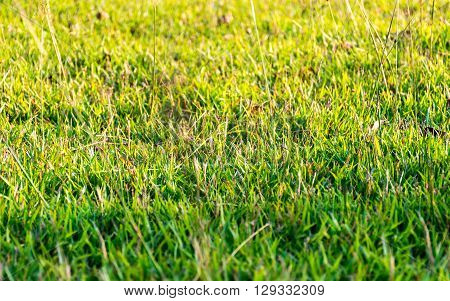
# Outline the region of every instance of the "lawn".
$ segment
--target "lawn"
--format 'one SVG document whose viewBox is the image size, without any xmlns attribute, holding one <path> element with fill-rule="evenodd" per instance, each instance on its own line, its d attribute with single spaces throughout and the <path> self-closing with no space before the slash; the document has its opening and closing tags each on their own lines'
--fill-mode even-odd
<svg viewBox="0 0 450 301">
<path fill-rule="evenodd" d="M 48 1 L 0 0 L 0 280 L 450 280 L 449 208 L 450 76 L 450 5 L 448 1 L 343 0 L 339 1 L 311 0 L 162 0 Z"/>
</svg>

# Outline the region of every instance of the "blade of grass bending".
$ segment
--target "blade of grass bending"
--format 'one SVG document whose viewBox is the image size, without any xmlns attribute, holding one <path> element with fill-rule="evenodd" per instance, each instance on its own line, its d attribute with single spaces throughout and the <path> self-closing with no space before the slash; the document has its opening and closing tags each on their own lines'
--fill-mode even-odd
<svg viewBox="0 0 450 301">
<path fill-rule="evenodd" d="M 33 188 L 38 195 L 42 202 L 45 206 L 49 206 L 47 202 L 41 193 L 37 188 L 31 177 L 27 172 L 24 167 L 21 163 L 18 157 L 10 146 L 6 145 L 6 147 L 10 154 L 11 154 L 15 161 L 18 165 L 21 170 L 25 175 L 27 179 L 30 183 Z"/>
<path fill-rule="evenodd" d="M 270 226 L 270 223 L 267 223 L 252 234 L 235 249 L 227 259 L 225 263 L 226 266 L 232 258 L 244 247 L 247 243 L 262 231 L 266 228 Z"/>
<path fill-rule="evenodd" d="M 156 96 L 155 94 L 156 92 L 156 37 L 157 33 L 156 28 L 156 23 L 157 5 L 157 1 L 155 0 L 153 2 L 153 44 L 154 42 L 153 49 L 153 60 L 152 81 L 152 94 L 151 99 L 150 114 L 152 117 L 154 110 Z"/>
<path fill-rule="evenodd" d="M 266 89 L 267 95 L 272 108 L 273 104 L 273 103 L 268 80 L 264 54 L 262 48 L 262 46 L 258 28 L 257 23 L 256 14 L 254 5 L 253 0 L 250 0 L 251 7 L 253 20 L 257 39 L 261 62 L 262 62 L 263 74 L 265 79 Z"/>
<path fill-rule="evenodd" d="M 52 40 L 53 45 L 57 56 L 58 61 L 64 80 L 68 79 L 67 78 L 66 72 L 63 64 L 57 41 L 54 27 L 51 18 L 51 13 L 49 0 L 45 0 L 44 5 L 45 15 L 49 29 Z"/>
<path fill-rule="evenodd" d="M 26 15 L 25 11 L 24 10 L 19 4 L 15 2 L 15 6 L 16 6 L 23 23 L 26 29 L 28 30 L 36 44 L 41 55 L 45 56 L 47 53 L 44 46 L 42 42 L 38 37 L 36 33 L 36 31 L 32 23 Z"/>
</svg>

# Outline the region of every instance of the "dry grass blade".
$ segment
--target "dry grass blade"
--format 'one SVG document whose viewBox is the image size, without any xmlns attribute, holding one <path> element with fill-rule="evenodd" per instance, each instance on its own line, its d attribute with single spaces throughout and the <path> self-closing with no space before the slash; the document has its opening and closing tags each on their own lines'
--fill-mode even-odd
<svg viewBox="0 0 450 301">
<path fill-rule="evenodd" d="M 250 241 L 257 235 L 266 228 L 270 226 L 270 223 L 267 223 L 252 234 L 235 249 L 228 258 L 225 263 L 226 266 L 232 258 Z"/>
<path fill-rule="evenodd" d="M 263 73 L 265 81 L 267 96 L 271 106 L 273 108 L 274 105 L 271 94 L 270 89 L 266 66 L 265 61 L 265 57 L 262 49 L 262 45 L 258 28 L 258 24 L 257 22 L 255 9 L 254 5 L 253 0 L 250 0 L 252 15 L 256 34 L 261 62 L 263 70 Z"/>
<path fill-rule="evenodd" d="M 21 163 L 18 157 L 12 148 L 8 146 L 5 147 L 12 156 L 19 167 L 24 174 L 27 179 L 30 183 L 33 188 L 38 195 L 42 202 L 45 206 L 49 206 L 47 202 L 40 191 L 37 188 L 35 184 L 30 176 Z"/>
<path fill-rule="evenodd" d="M 56 37 L 56 35 L 55 31 L 51 17 L 51 13 L 49 0 L 44 0 L 43 6 L 44 6 L 45 15 L 49 29 L 52 40 L 53 45 L 57 56 L 58 61 L 64 80 L 68 79 L 67 78 L 66 72 L 64 66 L 62 62 L 62 58 L 60 53 Z"/>
<path fill-rule="evenodd" d="M 156 57 L 156 38 L 157 34 L 156 25 L 157 5 L 157 1 L 154 1 L 153 4 L 153 60 L 152 81 L 152 93 L 151 98 L 150 115 L 152 115 L 154 110 L 156 95 L 155 96 L 156 90 L 156 62 L 157 64 Z"/>
<path fill-rule="evenodd" d="M 427 254 L 431 265 L 433 266 L 435 262 L 435 257 L 434 259 L 432 248 L 430 236 L 428 228 L 424 220 L 420 214 L 419 215 L 419 219 L 424 229 L 425 235 L 425 239 Z"/>
<path fill-rule="evenodd" d="M 47 52 L 42 42 L 38 37 L 36 33 L 36 31 L 33 25 L 28 18 L 26 13 L 22 7 L 17 3 L 15 1 L 15 5 L 21 17 L 23 23 L 26 29 L 28 30 L 36 44 L 37 47 L 42 56 L 46 56 Z"/>
</svg>

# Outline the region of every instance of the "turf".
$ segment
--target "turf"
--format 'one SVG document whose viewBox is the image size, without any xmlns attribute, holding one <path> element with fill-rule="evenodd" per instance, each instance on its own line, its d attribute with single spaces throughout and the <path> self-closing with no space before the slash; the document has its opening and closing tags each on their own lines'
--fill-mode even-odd
<svg viewBox="0 0 450 301">
<path fill-rule="evenodd" d="M 0 0 L 0 280 L 438 280 L 449 280 L 449 108 L 450 6 L 446 0 L 426 1 L 356 0 L 186 1 L 73 1 L 23 1 Z"/>
</svg>

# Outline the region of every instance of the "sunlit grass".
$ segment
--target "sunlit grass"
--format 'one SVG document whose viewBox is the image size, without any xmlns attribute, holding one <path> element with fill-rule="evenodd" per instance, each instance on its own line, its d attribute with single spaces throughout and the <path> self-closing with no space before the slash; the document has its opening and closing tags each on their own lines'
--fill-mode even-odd
<svg viewBox="0 0 450 301">
<path fill-rule="evenodd" d="M 448 160 L 450 91 L 449 86 L 449 3 L 441 0 L 431 1 L 298 1 L 290 0 L 174 1 L 49 1 L 50 9 L 46 9 L 45 1 L 0 1 L 0 280 L 64 279 L 141 280 L 161 279 L 180 280 L 397 280 L 434 279 L 449 280 L 449 167 Z"/>
</svg>

